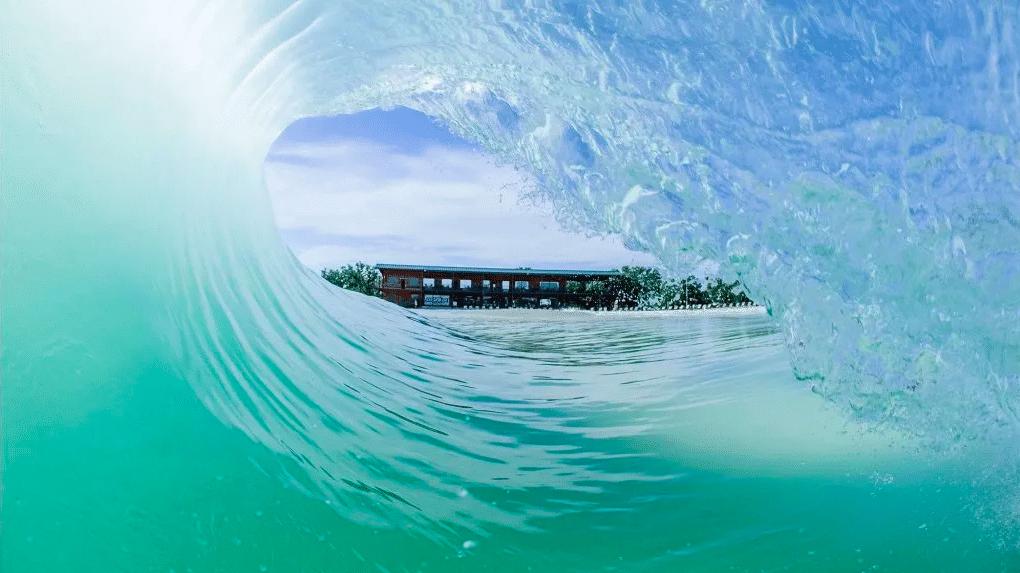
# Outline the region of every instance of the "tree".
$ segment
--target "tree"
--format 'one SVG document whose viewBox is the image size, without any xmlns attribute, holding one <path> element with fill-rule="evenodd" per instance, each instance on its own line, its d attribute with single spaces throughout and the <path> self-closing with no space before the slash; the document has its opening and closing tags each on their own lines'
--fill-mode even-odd
<svg viewBox="0 0 1020 573">
<path fill-rule="evenodd" d="M 663 293 L 663 280 L 659 269 L 648 267 L 633 267 L 625 266 L 620 269 L 614 285 L 618 304 L 633 307 L 643 308 L 653 306 L 658 306 Z"/>
<path fill-rule="evenodd" d="M 713 306 L 722 305 L 726 294 L 726 284 L 720 279 L 716 279 L 714 283 L 709 283 L 706 276 L 706 288 L 708 299 Z"/>
<path fill-rule="evenodd" d="M 683 296 L 684 304 L 689 307 L 694 305 L 707 304 L 708 298 L 706 294 L 702 289 L 700 281 L 693 275 L 690 275 L 682 280 L 681 283 L 684 294 Z"/>
<path fill-rule="evenodd" d="M 568 306 L 578 306 L 589 309 L 596 308 L 667 308 L 675 306 L 730 306 L 736 304 L 754 304 L 740 288 L 739 280 L 728 284 L 720 279 L 712 280 L 706 277 L 704 286 L 693 274 L 682 279 L 664 278 L 658 268 L 623 266 L 615 274 L 600 280 L 582 281 L 567 281 L 566 289 L 572 296 L 567 303 Z"/>
<path fill-rule="evenodd" d="M 380 271 L 374 267 L 365 263 L 359 262 L 352 265 L 346 265 L 338 269 L 321 269 L 321 276 L 327 281 L 339 287 L 371 296 L 381 297 L 381 283 L 382 275 Z"/>
<path fill-rule="evenodd" d="M 608 306 L 605 299 L 607 290 L 607 286 L 605 282 L 600 280 L 594 280 L 584 283 L 584 291 L 583 303 L 586 308 L 596 308 Z"/>
<path fill-rule="evenodd" d="M 660 297 L 657 302 L 658 308 L 667 308 L 678 305 L 684 304 L 684 296 L 683 283 L 674 279 L 663 280 Z"/>
</svg>

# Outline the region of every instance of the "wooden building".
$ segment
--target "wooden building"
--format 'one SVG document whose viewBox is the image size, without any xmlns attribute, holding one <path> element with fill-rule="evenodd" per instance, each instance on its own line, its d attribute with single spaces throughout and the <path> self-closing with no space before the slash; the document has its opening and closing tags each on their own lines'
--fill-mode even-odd
<svg viewBox="0 0 1020 573">
<path fill-rule="evenodd" d="M 577 292 L 585 283 L 617 276 L 619 271 L 549 270 L 379 264 L 375 266 L 382 274 L 382 295 L 385 300 L 407 307 L 476 307 L 499 308 L 523 307 L 532 308 L 549 307 L 558 308 L 583 296 Z"/>
</svg>

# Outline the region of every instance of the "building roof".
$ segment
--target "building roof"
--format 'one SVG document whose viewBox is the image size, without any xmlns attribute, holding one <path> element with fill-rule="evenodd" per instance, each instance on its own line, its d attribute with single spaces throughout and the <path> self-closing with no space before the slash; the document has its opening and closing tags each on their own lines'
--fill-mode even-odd
<svg viewBox="0 0 1020 573">
<path fill-rule="evenodd" d="M 454 273 L 498 274 L 507 275 L 548 275 L 571 276 L 614 276 L 620 273 L 614 270 L 565 270 L 543 269 L 518 269 L 479 267 L 433 266 L 390 264 L 377 264 L 376 268 L 380 270 L 402 270 L 423 272 Z"/>
</svg>

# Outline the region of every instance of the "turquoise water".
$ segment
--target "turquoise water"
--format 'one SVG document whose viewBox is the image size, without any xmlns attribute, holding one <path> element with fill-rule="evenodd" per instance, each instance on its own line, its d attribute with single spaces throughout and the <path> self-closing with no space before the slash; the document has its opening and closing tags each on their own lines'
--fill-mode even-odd
<svg viewBox="0 0 1020 573">
<path fill-rule="evenodd" d="M 1016 7 L 993 2 L 788 2 L 326 1 L 11 0 L 0 6 L 0 327 L 4 458 L 0 565 L 4 571 L 587 571 L 1014 571 L 1017 567 L 1017 393 L 1020 331 L 1017 91 Z M 401 105 L 423 111 L 500 159 L 528 171 L 566 225 L 619 234 L 679 274 L 706 261 L 745 284 L 769 317 L 546 314 L 543 320 L 480 315 L 419 315 L 331 288 L 298 264 L 276 234 L 261 171 L 267 148 L 288 124 L 301 117 Z"/>
<path fill-rule="evenodd" d="M 782 342 L 771 320 L 761 314 L 690 312 L 632 315 L 535 311 L 514 312 L 422 311 L 415 329 L 433 336 L 452 327 L 442 354 L 422 350 L 428 369 L 409 366 L 402 375 L 375 379 L 413 389 L 411 394 L 357 392 L 361 412 L 351 412 L 343 380 L 316 381 L 324 395 L 308 405 L 305 417 L 271 433 L 277 453 L 222 425 L 183 382 L 153 368 L 139 373 L 134 390 L 75 424 L 24 441 L 31 452 L 14 452 L 5 478 L 4 567 L 13 571 L 372 571 L 1010 571 L 1020 563 L 977 518 L 969 476 L 953 463 L 925 460 L 910 439 L 891 433 L 863 432 L 793 378 Z M 283 401 L 286 392 L 262 390 L 251 397 Z M 261 428 L 231 421 L 256 437 Z"/>
</svg>

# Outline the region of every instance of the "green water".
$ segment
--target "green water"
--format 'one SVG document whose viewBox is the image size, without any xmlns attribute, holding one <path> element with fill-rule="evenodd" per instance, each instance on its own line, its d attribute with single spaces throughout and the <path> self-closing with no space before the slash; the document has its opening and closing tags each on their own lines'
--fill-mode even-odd
<svg viewBox="0 0 1020 573">
<path fill-rule="evenodd" d="M 499 371 L 476 367 L 465 381 L 475 387 L 476 403 L 462 423 L 501 442 L 505 464 L 523 456 L 536 462 L 500 479 L 472 482 L 470 473 L 460 476 L 464 488 L 447 499 L 453 506 L 468 500 L 494 506 L 522 520 L 509 527 L 484 514 L 468 528 L 429 520 L 430 507 L 401 509 L 426 520 L 397 519 L 386 525 L 358 524 L 345 517 L 345 509 L 299 487 L 304 469 L 294 458 L 274 454 L 210 415 L 187 384 L 154 364 L 74 424 L 43 423 L 9 450 L 5 475 L 3 561 L 5 571 L 604 571 L 1011 571 L 1017 556 L 996 548 L 993 533 L 978 526 L 971 501 L 977 493 L 953 470 L 920 460 L 895 438 L 858 435 L 792 379 L 778 338 L 765 316 L 676 316 L 627 318 L 536 311 L 525 315 L 434 313 L 426 318 L 483 340 Z M 760 401 L 767 396 L 797 402 L 802 415 L 836 424 L 805 430 Z M 516 424 L 494 419 L 498 403 L 527 405 L 517 415 L 542 419 Z M 819 452 L 790 441 L 801 430 L 828 447 Z M 428 456 L 421 455 L 419 474 L 401 478 L 417 484 L 430 470 Z M 423 447 L 408 433 L 402 455 L 416 457 Z M 559 465 L 545 468 L 535 451 L 557 454 Z M 493 397 L 505 379 L 502 402 Z"/>
</svg>

